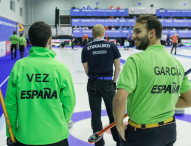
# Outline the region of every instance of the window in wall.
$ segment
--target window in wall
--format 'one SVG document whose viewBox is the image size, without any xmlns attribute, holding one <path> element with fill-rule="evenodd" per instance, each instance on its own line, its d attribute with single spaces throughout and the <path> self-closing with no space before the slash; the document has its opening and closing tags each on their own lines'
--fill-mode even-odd
<svg viewBox="0 0 191 146">
<path fill-rule="evenodd" d="M 24 9 L 20 8 L 20 16 L 23 17 L 23 10 Z"/>
<path fill-rule="evenodd" d="M 10 9 L 13 11 L 15 11 L 15 2 L 11 0 L 10 3 Z"/>
</svg>

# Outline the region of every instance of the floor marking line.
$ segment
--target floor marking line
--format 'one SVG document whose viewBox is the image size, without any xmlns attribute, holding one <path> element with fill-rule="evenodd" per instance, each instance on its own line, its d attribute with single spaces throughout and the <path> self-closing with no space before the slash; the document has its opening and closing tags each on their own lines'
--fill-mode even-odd
<svg viewBox="0 0 191 146">
<path fill-rule="evenodd" d="M 0 85 L 0 89 L 2 87 L 5 82 L 9 79 L 9 75 Z"/>
</svg>

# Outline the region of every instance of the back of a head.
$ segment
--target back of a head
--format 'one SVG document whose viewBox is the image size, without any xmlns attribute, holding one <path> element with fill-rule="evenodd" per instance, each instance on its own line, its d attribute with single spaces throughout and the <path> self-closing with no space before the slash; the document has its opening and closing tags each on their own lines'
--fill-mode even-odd
<svg viewBox="0 0 191 146">
<path fill-rule="evenodd" d="M 159 39 L 161 38 L 162 32 L 162 25 L 160 21 L 155 17 L 151 15 L 147 14 L 145 15 L 143 15 L 137 18 L 136 21 L 137 23 L 141 23 L 145 24 L 146 22 L 147 31 L 149 31 L 153 29 L 156 31 L 156 38 Z"/>
<path fill-rule="evenodd" d="M 23 33 L 20 33 L 20 37 L 24 36 L 23 35 Z"/>
<path fill-rule="evenodd" d="M 104 26 L 100 24 L 98 24 L 94 25 L 94 27 L 92 29 L 92 33 L 94 37 L 94 38 L 99 37 L 103 37 L 105 32 L 105 30 Z"/>
<path fill-rule="evenodd" d="M 29 29 L 28 33 L 29 39 L 31 43 L 32 46 L 45 47 L 47 43 L 49 38 L 52 36 L 51 27 L 47 24 L 44 22 L 35 22 L 34 25 L 33 23 Z"/>
<path fill-rule="evenodd" d="M 13 31 L 13 33 L 15 36 L 17 32 L 15 31 Z"/>
</svg>

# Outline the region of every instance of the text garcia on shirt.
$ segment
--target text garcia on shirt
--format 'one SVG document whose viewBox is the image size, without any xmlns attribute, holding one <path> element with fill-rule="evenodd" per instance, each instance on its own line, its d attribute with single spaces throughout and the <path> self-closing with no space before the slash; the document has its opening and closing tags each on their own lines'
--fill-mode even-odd
<svg viewBox="0 0 191 146">
<path fill-rule="evenodd" d="M 178 93 L 178 91 L 180 87 L 180 85 L 177 85 L 176 82 L 173 82 L 173 85 L 153 85 L 153 86 L 150 93 L 154 94 L 158 94 L 164 92 L 164 93 L 168 93 L 172 94 L 174 93 Z M 154 68 L 154 72 L 157 76 L 160 75 L 167 75 L 171 76 L 169 75 L 176 76 L 182 76 L 180 69 L 176 66 L 177 67 L 168 68 L 170 67 L 156 67 Z"/>
</svg>

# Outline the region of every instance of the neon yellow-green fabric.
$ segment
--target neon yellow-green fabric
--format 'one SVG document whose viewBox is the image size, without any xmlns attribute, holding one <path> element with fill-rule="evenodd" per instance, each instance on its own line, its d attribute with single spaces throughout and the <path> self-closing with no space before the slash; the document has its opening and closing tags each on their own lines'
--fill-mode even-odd
<svg viewBox="0 0 191 146">
<path fill-rule="evenodd" d="M 9 80 L 6 94 L 5 99 L 5 103 L 13 130 L 14 135 L 19 142 L 29 145 L 42 145 L 55 143 L 61 141 L 69 136 L 68 123 L 71 118 L 76 103 L 75 98 L 75 94 L 71 76 L 66 66 L 60 62 L 54 59 L 56 54 L 51 50 L 46 48 L 36 47 L 31 47 L 28 57 L 18 60 L 15 64 L 11 72 Z M 7 136 L 10 137 L 9 133 L 7 128 Z"/>
<path fill-rule="evenodd" d="M 19 40 L 18 36 L 16 35 L 11 35 L 10 39 L 8 40 L 12 42 L 12 44 L 17 44 Z"/>
<path fill-rule="evenodd" d="M 174 115 L 175 105 L 178 99 L 180 93 L 183 93 L 191 89 L 191 85 L 188 77 L 184 77 L 184 69 L 180 62 L 172 55 L 166 51 L 164 46 L 160 45 L 154 45 L 149 47 L 144 51 L 140 53 L 134 54 L 128 57 L 124 65 L 117 84 L 117 88 L 121 88 L 126 90 L 130 93 L 127 99 L 127 112 L 130 119 L 134 122 L 138 124 L 148 124 L 160 122 L 168 119 Z"/>
<path fill-rule="evenodd" d="M 20 37 L 19 40 L 19 45 L 24 45 L 26 41 L 27 40 L 23 37 Z"/>
</svg>

